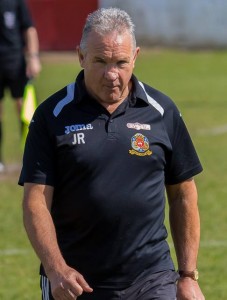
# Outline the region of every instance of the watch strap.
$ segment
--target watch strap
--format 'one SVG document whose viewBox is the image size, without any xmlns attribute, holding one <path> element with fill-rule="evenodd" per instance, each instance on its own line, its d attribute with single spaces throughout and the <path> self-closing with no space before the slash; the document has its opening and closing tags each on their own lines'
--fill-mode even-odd
<svg viewBox="0 0 227 300">
<path fill-rule="evenodd" d="M 196 269 L 192 271 L 187 271 L 179 270 L 178 272 L 181 278 L 182 277 L 188 277 L 196 281 L 199 279 L 199 273 L 197 269 Z"/>
</svg>

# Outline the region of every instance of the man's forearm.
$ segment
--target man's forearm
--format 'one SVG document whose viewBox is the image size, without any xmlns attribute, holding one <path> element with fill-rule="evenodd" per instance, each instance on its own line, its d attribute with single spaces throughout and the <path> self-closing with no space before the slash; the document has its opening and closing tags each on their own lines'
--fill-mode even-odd
<svg viewBox="0 0 227 300">
<path fill-rule="evenodd" d="M 39 53 L 39 43 L 37 31 L 34 27 L 29 27 L 25 32 L 26 50 L 28 57 L 34 57 L 38 55 Z"/>
<path fill-rule="evenodd" d="M 179 189 L 173 190 L 173 188 L 169 194 L 170 198 L 170 209 L 169 214 L 171 231 L 176 253 L 178 264 L 179 270 L 192 271 L 197 268 L 197 258 L 199 246 L 200 236 L 200 221 L 198 208 L 197 203 L 197 192 L 196 187 L 193 181 L 188 181 L 179 186 Z"/>
<path fill-rule="evenodd" d="M 23 211 L 24 225 L 29 238 L 34 249 L 41 261 L 47 274 L 51 273 L 54 269 L 56 271 L 61 269 L 66 264 L 61 254 L 57 241 L 55 229 L 50 213 L 45 200 L 44 200 L 46 192 L 39 186 L 35 186 L 25 192 L 25 195 L 23 203 Z"/>
</svg>

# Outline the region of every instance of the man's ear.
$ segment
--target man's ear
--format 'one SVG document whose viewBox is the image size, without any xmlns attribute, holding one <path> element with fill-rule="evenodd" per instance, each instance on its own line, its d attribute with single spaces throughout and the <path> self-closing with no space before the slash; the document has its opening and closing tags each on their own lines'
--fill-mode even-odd
<svg viewBox="0 0 227 300">
<path fill-rule="evenodd" d="M 85 57 L 83 53 L 83 52 L 79 46 L 77 48 L 77 53 L 79 61 L 81 67 L 84 68 L 84 63 Z"/>
<path fill-rule="evenodd" d="M 135 67 L 135 63 L 137 58 L 140 51 L 140 49 L 138 46 L 135 51 L 134 57 L 133 60 L 133 69 Z"/>
</svg>

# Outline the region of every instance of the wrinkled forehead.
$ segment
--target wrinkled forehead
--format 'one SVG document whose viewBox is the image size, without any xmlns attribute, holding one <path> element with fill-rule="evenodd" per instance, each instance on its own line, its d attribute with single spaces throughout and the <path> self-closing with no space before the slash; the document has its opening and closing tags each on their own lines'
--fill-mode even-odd
<svg viewBox="0 0 227 300">
<path fill-rule="evenodd" d="M 100 47 L 104 46 L 111 47 L 119 47 L 128 48 L 129 52 L 133 50 L 133 41 L 132 37 L 128 31 L 126 30 L 119 32 L 115 30 L 110 32 L 105 33 L 101 32 L 101 33 L 94 30 L 90 32 L 88 36 L 87 43 L 88 48 Z"/>
</svg>

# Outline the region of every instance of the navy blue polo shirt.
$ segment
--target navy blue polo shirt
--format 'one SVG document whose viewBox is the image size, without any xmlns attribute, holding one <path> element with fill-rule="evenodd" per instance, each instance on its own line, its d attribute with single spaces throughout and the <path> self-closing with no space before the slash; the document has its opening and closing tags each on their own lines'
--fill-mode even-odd
<svg viewBox="0 0 227 300">
<path fill-rule="evenodd" d="M 174 268 L 166 240 L 167 232 L 164 224 L 165 192 L 165 184 L 177 184 L 201 172 L 202 168 L 185 125 L 177 108 L 169 98 L 160 92 L 138 81 L 133 74 L 132 78 L 133 88 L 128 98 L 111 114 L 102 106 L 88 95 L 83 84 L 83 70 L 78 76 L 76 81 L 54 94 L 37 108 L 31 123 L 25 149 L 22 172 L 18 184 L 26 182 L 50 185 L 54 187 L 53 205 L 51 212 L 56 229 L 59 246 L 67 263 L 81 273 L 92 286 L 107 287 L 126 287 L 132 282 L 151 273 Z M 40 272 L 44 274 L 42 267 Z"/>
</svg>

